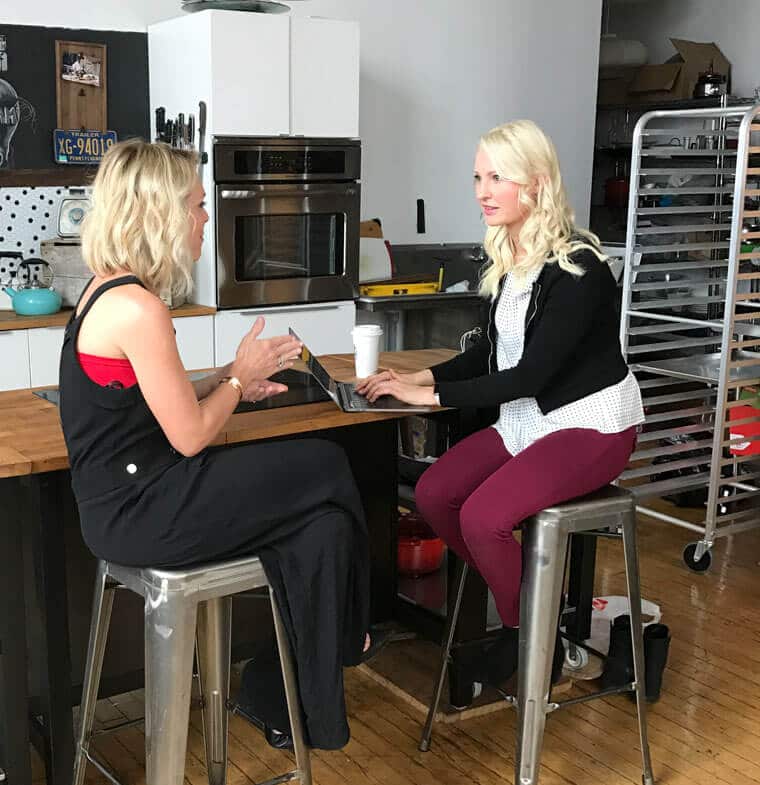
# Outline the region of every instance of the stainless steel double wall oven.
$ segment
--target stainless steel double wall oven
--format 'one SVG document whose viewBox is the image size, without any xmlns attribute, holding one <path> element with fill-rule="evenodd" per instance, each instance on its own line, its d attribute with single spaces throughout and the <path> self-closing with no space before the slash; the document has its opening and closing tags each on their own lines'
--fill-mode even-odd
<svg viewBox="0 0 760 785">
<path fill-rule="evenodd" d="M 305 303 L 353 299 L 359 271 L 359 238 L 361 149 L 359 140 L 274 137 L 215 137 L 213 151 L 214 165 L 216 228 L 217 301 L 219 308 L 242 308 L 261 305 Z"/>
</svg>

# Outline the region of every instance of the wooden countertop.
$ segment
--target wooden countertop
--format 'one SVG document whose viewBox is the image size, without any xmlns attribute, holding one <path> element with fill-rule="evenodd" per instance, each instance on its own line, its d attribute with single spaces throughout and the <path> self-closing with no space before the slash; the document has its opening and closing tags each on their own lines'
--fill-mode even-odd
<svg viewBox="0 0 760 785">
<path fill-rule="evenodd" d="M 57 407 L 34 394 L 31 390 L 0 392 L 0 478 L 26 475 L 67 469 L 69 465 Z M 404 415 L 396 413 L 374 413 L 346 414 L 329 401 L 232 415 L 214 441 L 214 445 L 231 444 L 397 418 Z M 381 354 L 381 365 L 405 372 L 417 371 L 447 359 L 455 354 L 454 350 L 437 349 L 387 353 Z M 339 380 L 350 380 L 353 376 L 353 355 L 326 355 L 321 358 L 328 371 Z"/>
<path fill-rule="evenodd" d="M 0 309 L 0 331 L 7 331 L 34 328 L 65 326 L 71 314 L 72 308 L 65 308 L 54 314 L 42 316 L 22 316 L 17 314 L 12 310 Z M 171 318 L 211 315 L 216 314 L 216 308 L 207 306 L 192 304 L 186 304 L 171 310 Z"/>
</svg>

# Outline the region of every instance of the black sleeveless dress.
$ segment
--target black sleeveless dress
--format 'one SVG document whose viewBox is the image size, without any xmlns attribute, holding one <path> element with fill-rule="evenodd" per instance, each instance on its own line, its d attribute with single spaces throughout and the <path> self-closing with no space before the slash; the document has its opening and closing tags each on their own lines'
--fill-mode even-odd
<svg viewBox="0 0 760 785">
<path fill-rule="evenodd" d="M 181 567 L 249 555 L 259 555 L 278 601 L 298 665 L 299 689 L 311 745 L 330 750 L 344 745 L 349 737 L 343 693 L 342 666 L 358 663 L 369 622 L 368 538 L 361 502 L 345 453 L 337 444 L 321 439 L 304 439 L 207 450 L 187 459 L 172 448 L 137 385 L 127 388 L 99 386 L 83 372 L 76 351 L 79 329 L 95 301 L 109 289 L 127 284 L 142 285 L 136 277 L 126 276 L 98 286 L 78 315 L 74 311 L 65 331 L 60 364 L 60 414 L 70 459 L 72 482 L 85 543 L 97 557 L 128 566 Z"/>
</svg>

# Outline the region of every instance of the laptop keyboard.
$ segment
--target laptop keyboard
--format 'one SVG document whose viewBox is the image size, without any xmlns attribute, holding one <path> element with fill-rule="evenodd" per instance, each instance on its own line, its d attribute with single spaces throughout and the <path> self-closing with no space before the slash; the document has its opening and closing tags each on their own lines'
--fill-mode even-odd
<svg viewBox="0 0 760 785">
<path fill-rule="evenodd" d="M 357 393 L 352 386 L 346 386 L 344 389 L 347 395 L 347 399 L 349 400 L 349 404 L 351 408 L 373 408 L 373 404 L 368 401 L 367 398 Z"/>
</svg>

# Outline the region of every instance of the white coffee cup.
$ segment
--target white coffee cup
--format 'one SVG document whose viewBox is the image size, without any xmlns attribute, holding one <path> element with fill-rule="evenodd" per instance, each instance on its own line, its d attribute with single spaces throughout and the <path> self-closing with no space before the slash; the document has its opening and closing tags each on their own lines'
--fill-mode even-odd
<svg viewBox="0 0 760 785">
<path fill-rule="evenodd" d="M 355 326 L 352 331 L 355 354 L 355 371 L 357 378 L 365 378 L 376 373 L 378 369 L 379 359 L 380 340 L 383 334 L 383 329 L 378 325 L 368 324 Z"/>
</svg>

